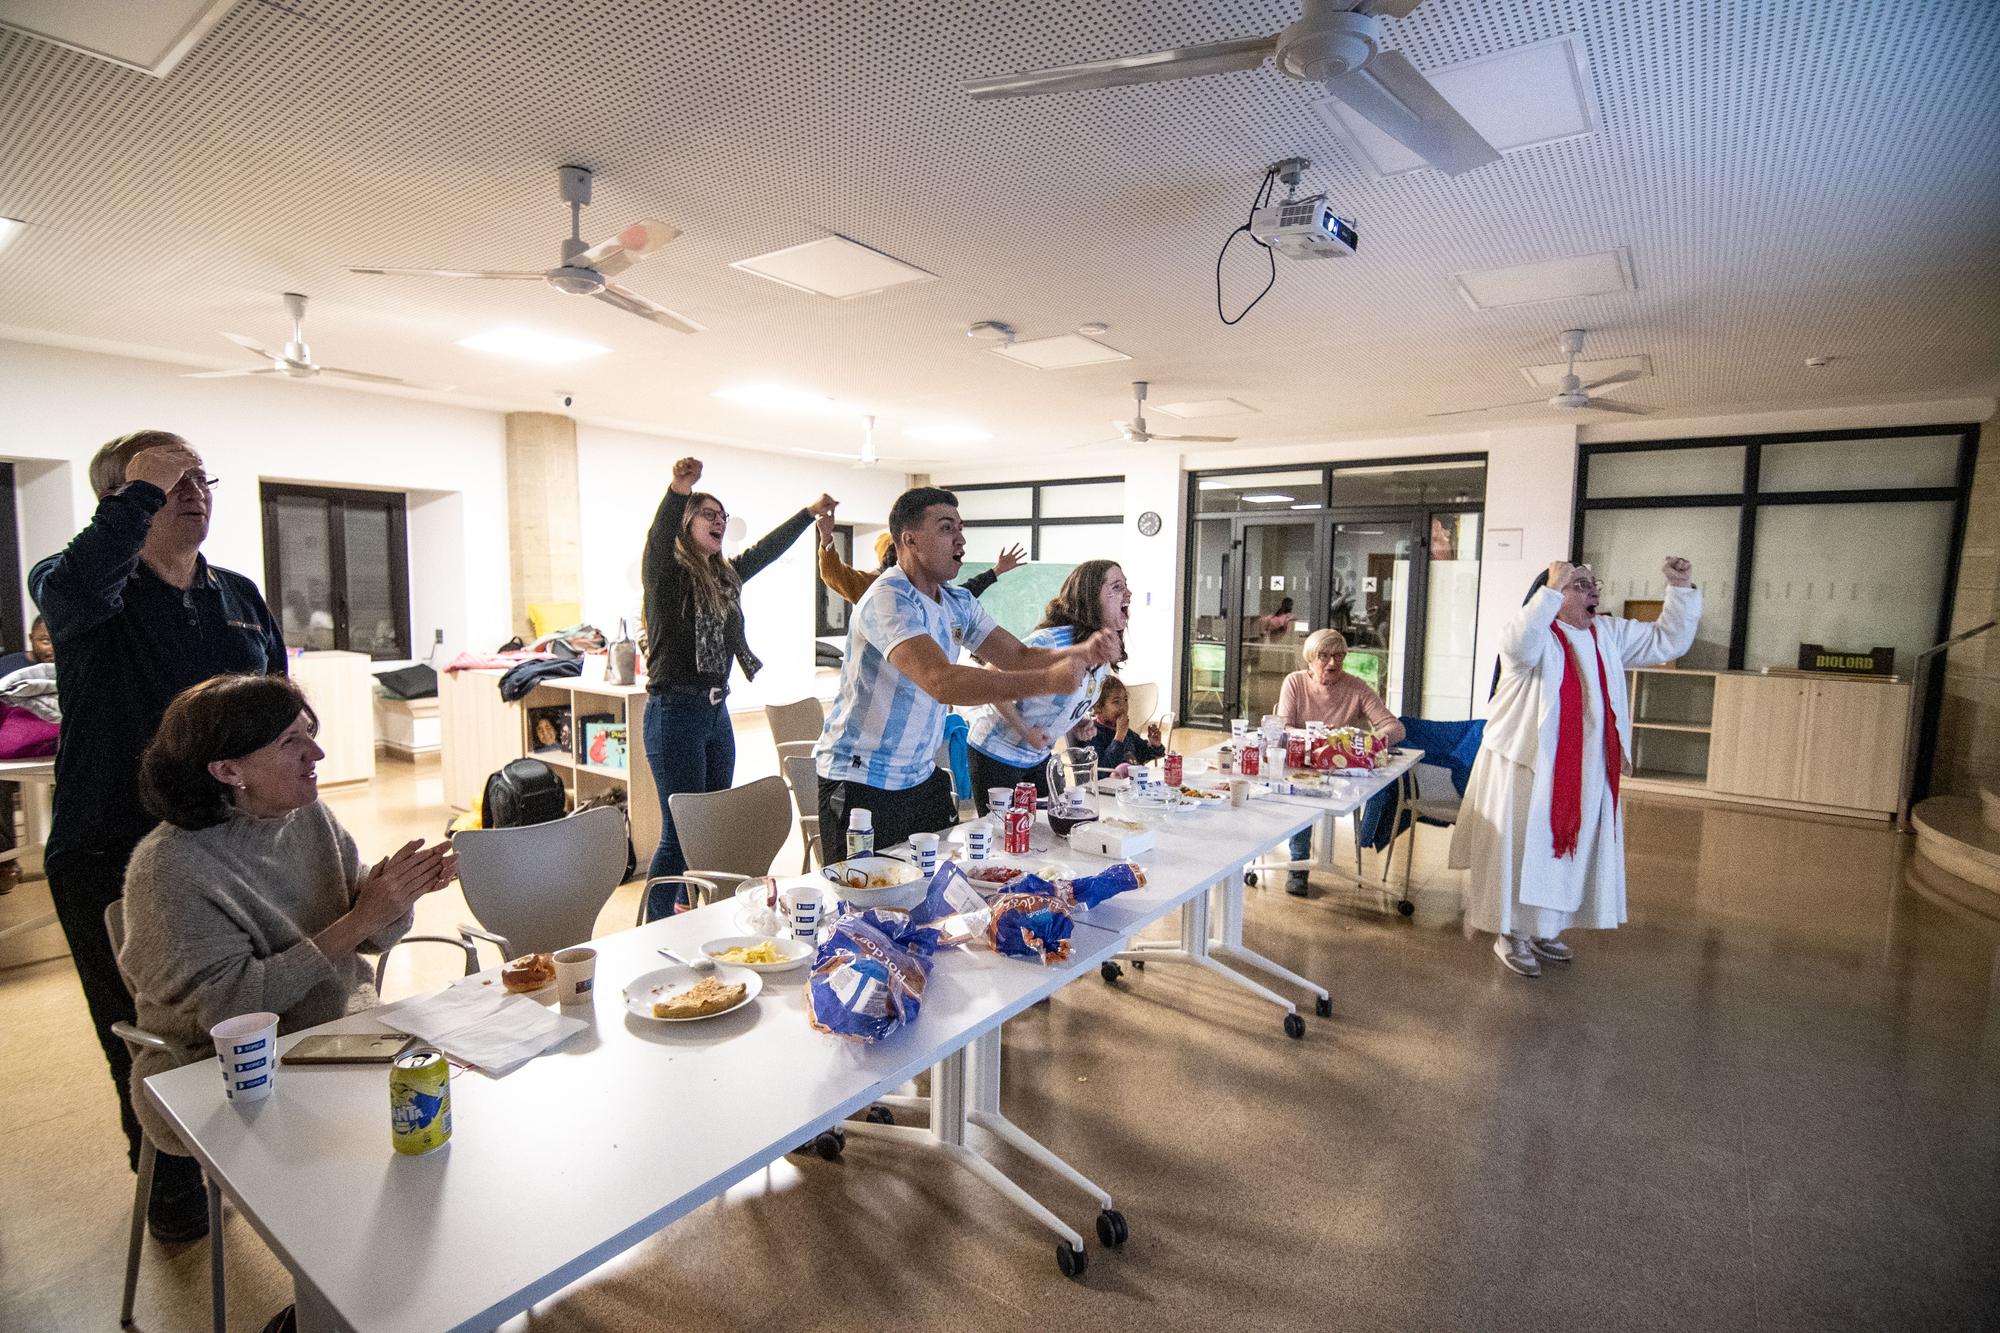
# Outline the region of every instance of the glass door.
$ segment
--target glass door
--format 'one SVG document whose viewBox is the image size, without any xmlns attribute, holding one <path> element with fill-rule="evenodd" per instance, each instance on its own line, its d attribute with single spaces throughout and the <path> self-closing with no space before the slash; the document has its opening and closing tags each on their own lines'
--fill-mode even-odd
<svg viewBox="0 0 2000 1333">
<path fill-rule="evenodd" d="M 1380 515 L 1337 518 L 1332 527 L 1327 623 L 1346 638 L 1349 648 L 1344 670 L 1368 683 L 1397 715 L 1415 711 L 1405 706 L 1412 644 L 1412 569 L 1418 553 L 1420 522 L 1414 515 Z"/>
<path fill-rule="evenodd" d="M 1233 717 L 1247 718 L 1253 728 L 1264 714 L 1275 711 L 1284 677 L 1302 665 L 1301 650 L 1305 638 L 1319 623 L 1324 558 L 1320 550 L 1320 522 L 1315 518 L 1239 518 L 1239 608 L 1235 626 L 1237 657 Z"/>
<path fill-rule="evenodd" d="M 1184 675 L 1186 698 L 1182 712 L 1186 726 L 1227 728 L 1233 696 L 1229 686 L 1232 600 L 1230 572 L 1233 566 L 1234 536 L 1229 519 L 1199 521 L 1195 526 L 1191 583 L 1189 591 L 1190 631 Z"/>
<path fill-rule="evenodd" d="M 1474 644 L 1477 625 L 1481 539 L 1483 514 L 1478 511 L 1433 511 L 1428 517 L 1429 534 L 1424 556 L 1422 657 L 1417 679 L 1420 703 L 1416 714 L 1431 720 L 1470 720 L 1474 695 Z"/>
</svg>

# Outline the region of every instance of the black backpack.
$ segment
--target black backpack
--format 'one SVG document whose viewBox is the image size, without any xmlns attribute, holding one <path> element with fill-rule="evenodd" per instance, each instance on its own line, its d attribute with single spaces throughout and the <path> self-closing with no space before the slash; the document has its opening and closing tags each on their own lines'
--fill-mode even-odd
<svg viewBox="0 0 2000 1333">
<path fill-rule="evenodd" d="M 482 828 L 520 827 L 549 822 L 563 817 L 565 812 L 565 788 L 559 775 L 540 759 L 525 758 L 513 760 L 487 778 L 482 803 Z"/>
</svg>

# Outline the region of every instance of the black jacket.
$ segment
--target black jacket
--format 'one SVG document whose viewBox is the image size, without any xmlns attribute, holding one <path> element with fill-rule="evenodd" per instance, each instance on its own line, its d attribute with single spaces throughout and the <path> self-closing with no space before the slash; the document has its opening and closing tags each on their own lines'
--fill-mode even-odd
<svg viewBox="0 0 2000 1333">
<path fill-rule="evenodd" d="M 643 611 L 647 643 L 646 671 L 649 691 L 658 692 L 676 686 L 725 687 L 729 673 L 702 673 L 696 668 L 693 588 L 673 552 L 690 497 L 669 489 L 662 499 L 646 540 L 642 561 Z M 811 512 L 802 509 L 729 562 L 745 583 L 779 557 L 814 522 Z M 745 626 L 739 605 L 730 615 L 725 634 L 732 660 L 748 653 Z"/>
</svg>

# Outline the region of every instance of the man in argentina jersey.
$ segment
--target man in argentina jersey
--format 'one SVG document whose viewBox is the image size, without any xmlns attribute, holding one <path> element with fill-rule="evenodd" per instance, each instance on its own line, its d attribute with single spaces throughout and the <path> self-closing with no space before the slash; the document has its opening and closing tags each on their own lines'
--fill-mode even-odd
<svg viewBox="0 0 2000 1333">
<path fill-rule="evenodd" d="M 838 696 L 814 751 L 819 783 L 820 830 L 829 861 L 840 857 L 851 809 L 870 810 L 878 848 L 890 846 L 919 831 L 940 831 L 957 822 L 949 775 L 935 766 L 948 708 L 1076 692 L 1091 669 L 1111 662 L 1119 653 L 1118 636 L 1104 631 L 1063 649 L 1031 649 L 995 623 L 971 594 L 950 584 L 962 565 L 965 545 L 955 494 L 925 486 L 905 492 L 890 510 L 890 530 L 898 555 L 896 567 L 884 573 L 855 606 Z M 957 665 L 960 653 L 973 651 L 995 669 Z"/>
</svg>

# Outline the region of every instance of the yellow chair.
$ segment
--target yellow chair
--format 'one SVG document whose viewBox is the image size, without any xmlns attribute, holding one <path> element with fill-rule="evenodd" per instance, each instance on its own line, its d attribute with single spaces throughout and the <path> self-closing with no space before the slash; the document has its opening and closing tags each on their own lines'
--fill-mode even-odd
<svg viewBox="0 0 2000 1333">
<path fill-rule="evenodd" d="M 539 639 L 560 630 L 579 624 L 582 619 L 580 602 L 556 602 L 552 603 L 529 603 L 526 608 L 530 624 L 532 639 Z"/>
</svg>

